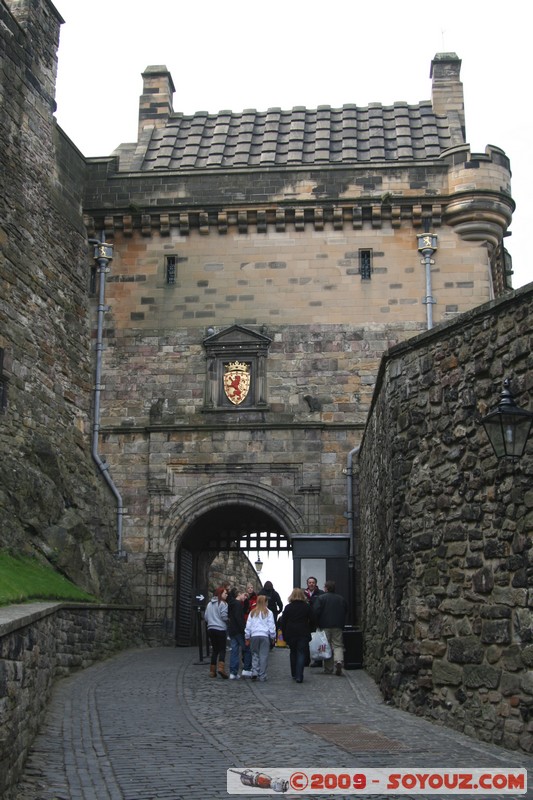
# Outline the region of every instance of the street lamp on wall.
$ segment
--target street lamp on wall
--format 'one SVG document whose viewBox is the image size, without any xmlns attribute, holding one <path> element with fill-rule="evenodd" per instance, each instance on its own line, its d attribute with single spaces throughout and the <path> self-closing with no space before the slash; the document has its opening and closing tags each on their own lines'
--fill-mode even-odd
<svg viewBox="0 0 533 800">
<path fill-rule="evenodd" d="M 259 551 L 257 555 L 257 560 L 256 560 L 254 565 L 257 573 L 258 575 L 261 571 L 263 566 L 263 562 L 261 561 Z"/>
<path fill-rule="evenodd" d="M 483 425 L 495 454 L 498 458 L 507 457 L 518 459 L 523 455 L 533 423 L 533 413 L 522 409 L 517 406 L 510 390 L 510 379 L 506 378 L 503 383 L 504 386 L 497 409 L 491 412 L 480 420 Z"/>
</svg>

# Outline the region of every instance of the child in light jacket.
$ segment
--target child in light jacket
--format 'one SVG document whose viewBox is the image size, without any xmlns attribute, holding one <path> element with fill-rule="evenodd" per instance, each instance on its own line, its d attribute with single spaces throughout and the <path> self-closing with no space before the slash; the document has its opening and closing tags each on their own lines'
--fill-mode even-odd
<svg viewBox="0 0 533 800">
<path fill-rule="evenodd" d="M 250 613 L 246 622 L 245 635 L 245 642 L 249 642 L 252 655 L 252 680 L 258 679 L 263 682 L 267 680 L 268 659 L 271 647 L 275 644 L 276 636 L 276 628 L 273 614 L 268 608 L 266 595 L 258 595 L 256 605 Z"/>
</svg>

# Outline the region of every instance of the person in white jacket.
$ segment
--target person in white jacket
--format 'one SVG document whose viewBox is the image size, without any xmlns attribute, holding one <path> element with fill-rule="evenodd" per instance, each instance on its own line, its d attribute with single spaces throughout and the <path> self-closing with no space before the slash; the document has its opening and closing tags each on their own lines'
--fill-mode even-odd
<svg viewBox="0 0 533 800">
<path fill-rule="evenodd" d="M 276 628 L 273 613 L 268 609 L 266 596 L 260 594 L 257 598 L 257 603 L 248 616 L 245 631 L 245 643 L 250 645 L 252 656 L 252 680 L 258 679 L 263 682 L 267 680 L 268 659 L 271 647 L 275 644 L 276 636 Z"/>
</svg>

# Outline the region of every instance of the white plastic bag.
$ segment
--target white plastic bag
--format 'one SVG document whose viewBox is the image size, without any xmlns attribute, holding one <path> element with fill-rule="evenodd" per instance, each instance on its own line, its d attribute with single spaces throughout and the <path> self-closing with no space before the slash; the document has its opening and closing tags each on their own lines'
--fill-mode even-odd
<svg viewBox="0 0 533 800">
<path fill-rule="evenodd" d="M 317 630 L 311 634 L 312 638 L 309 646 L 310 652 L 311 661 L 318 661 L 331 658 L 332 653 L 331 648 L 325 633 L 323 630 Z"/>
</svg>

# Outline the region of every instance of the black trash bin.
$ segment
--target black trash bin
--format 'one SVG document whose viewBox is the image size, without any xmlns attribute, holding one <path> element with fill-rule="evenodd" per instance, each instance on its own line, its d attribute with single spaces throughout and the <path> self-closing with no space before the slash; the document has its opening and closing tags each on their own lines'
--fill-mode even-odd
<svg viewBox="0 0 533 800">
<path fill-rule="evenodd" d="M 343 636 L 345 652 L 344 657 L 344 667 L 346 670 L 359 669 L 363 667 L 363 646 L 362 631 L 349 625 L 344 627 L 343 632 Z"/>
</svg>

